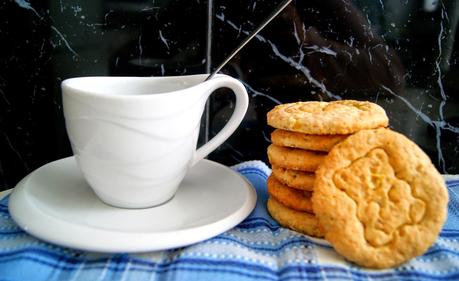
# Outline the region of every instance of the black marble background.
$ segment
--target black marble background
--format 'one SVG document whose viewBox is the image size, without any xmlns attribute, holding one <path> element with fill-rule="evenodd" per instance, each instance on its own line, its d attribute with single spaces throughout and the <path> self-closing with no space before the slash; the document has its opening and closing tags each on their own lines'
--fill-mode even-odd
<svg viewBox="0 0 459 281">
<path fill-rule="evenodd" d="M 301 100 L 361 99 L 376 102 L 385 108 L 390 118 L 392 128 L 403 133 L 416 142 L 427 152 L 441 173 L 459 173 L 459 100 L 459 47 L 456 41 L 459 6 L 458 1 L 414 0 L 308 0 L 297 0 L 291 4 L 221 71 L 243 81 L 251 98 L 248 112 L 241 126 L 231 138 L 208 157 L 229 166 L 245 160 L 260 159 L 266 162 L 266 149 L 272 129 L 266 126 L 265 114 L 277 104 Z M 52 1 L 8 0 L 0 3 L 0 190 L 13 187 L 25 175 L 47 162 L 71 155 L 62 114 L 60 84 L 66 78 L 91 75 L 114 75 L 153 76 L 205 73 L 212 69 L 268 15 L 280 1 L 254 0 L 181 0 L 119 1 L 59 0 Z M 215 134 L 230 116 L 234 100 L 223 90 L 211 97 L 202 122 L 201 142 Z"/>
</svg>

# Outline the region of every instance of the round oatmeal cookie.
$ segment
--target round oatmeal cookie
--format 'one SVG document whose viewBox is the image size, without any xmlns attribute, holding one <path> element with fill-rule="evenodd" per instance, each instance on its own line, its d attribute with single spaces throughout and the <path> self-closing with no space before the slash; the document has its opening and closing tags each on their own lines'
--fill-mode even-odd
<svg viewBox="0 0 459 281">
<path fill-rule="evenodd" d="M 298 211 L 310 212 L 311 213 L 313 212 L 312 205 L 311 196 L 311 192 L 294 189 L 282 184 L 272 175 L 270 175 L 267 180 L 267 186 L 269 195 L 288 207 L 294 209 Z"/>
<path fill-rule="evenodd" d="M 314 172 L 322 162 L 325 157 L 326 153 L 312 151 L 300 149 L 285 147 L 272 144 L 268 147 L 268 156 L 269 162 L 273 165 L 295 170 Z"/>
<path fill-rule="evenodd" d="M 282 204 L 275 199 L 270 197 L 267 202 L 267 207 L 268 211 L 274 220 L 276 220 L 279 224 L 283 226 L 310 236 L 316 237 L 320 238 L 324 236 L 323 229 L 320 227 L 319 222 L 315 215 L 306 212 L 302 212 L 291 209 Z"/>
<path fill-rule="evenodd" d="M 277 180 L 287 186 L 297 189 L 309 191 L 313 191 L 313 189 L 315 178 L 315 174 L 311 172 L 306 172 L 295 170 L 288 169 L 274 165 L 272 167 L 272 173 Z"/>
<path fill-rule="evenodd" d="M 305 149 L 308 150 L 329 152 L 328 151 L 335 145 L 346 138 L 349 135 L 313 135 L 301 133 L 279 129 L 275 129 L 271 134 L 271 139 L 274 144 L 282 146 Z"/>
<path fill-rule="evenodd" d="M 376 104 L 367 101 L 345 100 L 326 102 L 313 101 L 282 104 L 275 107 L 267 114 L 267 121 L 269 125 L 275 128 L 298 132 L 308 134 L 324 135 L 337 134 L 350 134 L 365 129 L 370 129 L 388 126 L 388 118 L 383 108 Z"/>
<path fill-rule="evenodd" d="M 313 209 L 327 233 L 325 238 L 332 244 L 336 251 L 351 261 L 366 267 L 385 268 L 396 266 L 412 258 L 422 254 L 434 243 L 446 219 L 447 211 L 448 193 L 443 178 L 435 168 L 428 157 L 417 145 L 401 134 L 387 129 L 361 130 L 335 146 L 330 152 L 316 173 L 313 197 Z"/>
</svg>

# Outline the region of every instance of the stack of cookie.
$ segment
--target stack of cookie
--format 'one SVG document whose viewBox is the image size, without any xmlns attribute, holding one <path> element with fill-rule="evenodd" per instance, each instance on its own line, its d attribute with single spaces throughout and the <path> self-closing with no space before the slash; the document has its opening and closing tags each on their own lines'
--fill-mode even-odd
<svg viewBox="0 0 459 281">
<path fill-rule="evenodd" d="M 272 217 L 282 225 L 311 236 L 323 237 L 324 233 L 314 213 L 311 200 L 314 190 L 315 172 L 333 146 L 345 139 L 348 135 L 360 130 L 388 126 L 388 119 L 383 109 L 377 105 L 369 102 L 346 100 L 347 101 L 323 102 L 301 102 L 279 105 L 268 113 L 268 124 L 276 129 L 271 135 L 272 144 L 268 148 L 268 156 L 272 169 L 272 174 L 268 179 L 267 184 L 270 197 L 268 201 L 268 209 Z"/>
<path fill-rule="evenodd" d="M 374 103 L 347 100 L 332 102 L 301 102 L 277 106 L 268 113 L 268 124 L 276 128 L 272 135 L 272 144 L 267 151 L 273 172 L 268 181 L 268 212 L 282 225 L 312 236 L 323 237 L 333 246 L 335 250 L 349 260 L 366 267 L 379 268 L 393 267 L 424 253 L 436 240 L 445 221 L 447 212 L 448 193 L 444 181 L 427 156 L 417 145 L 401 134 L 387 129 L 388 119 L 383 109 Z"/>
</svg>

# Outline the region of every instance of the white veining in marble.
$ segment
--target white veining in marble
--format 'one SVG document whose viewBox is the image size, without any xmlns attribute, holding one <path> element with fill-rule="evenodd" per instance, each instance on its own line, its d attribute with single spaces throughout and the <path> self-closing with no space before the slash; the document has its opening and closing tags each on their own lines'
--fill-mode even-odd
<svg viewBox="0 0 459 281">
<path fill-rule="evenodd" d="M 20 7 L 25 9 L 30 10 L 41 20 L 42 20 L 45 18 L 37 12 L 31 5 L 28 1 L 24 0 L 15 0 L 15 3 Z M 63 34 L 53 25 L 50 25 L 51 29 L 55 32 L 64 43 L 67 48 L 73 55 L 78 56 L 78 52 L 77 54 L 73 48 L 72 48 Z"/>
<path fill-rule="evenodd" d="M 456 34 L 451 34 L 451 28 L 455 28 L 457 19 L 451 23 L 445 3 L 441 3 L 437 9 L 441 9 L 441 20 L 435 24 L 439 29 L 437 39 L 436 57 L 432 71 L 436 78 L 436 85 L 429 89 L 414 95 L 405 93 L 405 89 L 396 90 L 379 82 L 379 88 L 383 91 L 376 91 L 373 97 L 367 97 L 383 104 L 390 105 L 398 110 L 397 114 L 403 118 L 416 119 L 433 128 L 435 136 L 434 141 L 438 159 L 433 159 L 444 174 L 447 170 L 443 145 L 443 131 L 449 131 L 459 136 L 459 128 L 445 119 L 445 108 L 449 101 L 449 97 L 444 85 L 444 65 L 449 65 L 449 59 L 451 55 L 451 38 Z M 271 40 L 268 34 L 255 36 L 259 42 L 268 45 L 275 58 L 279 59 L 302 74 L 309 83 L 332 99 L 337 100 L 344 98 L 343 93 L 335 93 L 326 87 L 324 83 L 318 80 L 304 62 L 305 57 L 314 53 L 320 53 L 337 58 L 338 54 L 331 46 L 309 45 L 305 44 L 304 39 L 308 30 L 303 23 L 300 29 L 292 19 L 293 27 L 292 37 L 299 47 L 296 54 L 287 54 L 283 52 L 281 46 Z M 376 63 L 375 54 L 382 57 L 389 67 L 392 63 L 390 55 L 390 43 L 380 43 L 372 45 L 364 45 L 363 48 L 355 46 L 355 39 L 351 34 L 344 42 L 350 49 L 339 50 L 352 62 L 355 57 L 365 52 L 371 65 Z M 226 15 L 224 6 L 220 6 L 220 11 L 216 15 L 216 19 L 237 33 L 237 38 L 248 35 L 250 31 L 243 28 L 248 21 L 243 23 L 236 23 Z M 377 36 L 371 27 L 376 25 L 370 18 L 369 13 L 364 13 L 363 17 L 367 24 L 362 26 L 364 35 L 373 40 Z M 271 96 L 269 90 L 262 96 L 270 97 L 276 104 L 282 102 Z M 244 84 L 254 95 L 261 95 L 246 83 Z M 397 30 L 399 23 L 389 22 L 390 28 Z M 346 5 L 350 2 L 346 1 L 344 6 L 347 13 L 352 13 L 352 8 Z M 381 10 L 385 10 L 385 1 L 378 0 Z M 409 68 L 404 78 L 411 78 L 411 72 Z M 381 93 L 389 94 L 384 100 L 380 98 Z M 415 133 L 412 128 L 406 127 L 405 130 Z M 400 126 L 404 125 L 402 119 L 398 121 Z M 402 51 L 399 47 L 395 47 L 395 51 Z M 421 128 L 421 124 L 417 123 L 417 127 Z M 406 23 L 399 28 L 406 27 Z M 404 107 L 410 110 L 405 112 Z M 394 113 L 389 110 L 388 114 Z M 391 100 L 390 96 L 396 99 Z M 381 38 L 385 38 L 384 33 Z M 429 96 L 424 97 L 425 93 Z"/>
<path fill-rule="evenodd" d="M 254 37 L 260 41 L 260 42 L 268 44 L 271 48 L 274 55 L 281 59 L 292 67 L 296 69 L 301 72 L 310 83 L 319 89 L 324 93 L 331 98 L 339 100 L 341 97 L 329 91 L 323 83 L 315 79 L 312 75 L 310 70 L 306 66 L 302 64 L 302 60 L 304 56 L 303 51 L 301 47 L 298 49 L 300 60 L 296 60 L 289 56 L 285 55 L 281 53 L 276 45 L 268 39 L 263 36 L 259 34 Z M 230 20 L 225 20 L 225 16 L 221 14 L 216 16 L 218 19 L 223 21 L 232 27 L 240 33 L 246 34 L 246 36 L 250 34 L 250 32 L 242 29 L 242 25 L 238 26 Z M 336 53 L 332 52 L 324 52 L 330 55 L 336 55 Z M 322 48 L 316 45 L 315 48 L 320 49 Z M 315 46 L 310 46 L 313 48 Z"/>
</svg>

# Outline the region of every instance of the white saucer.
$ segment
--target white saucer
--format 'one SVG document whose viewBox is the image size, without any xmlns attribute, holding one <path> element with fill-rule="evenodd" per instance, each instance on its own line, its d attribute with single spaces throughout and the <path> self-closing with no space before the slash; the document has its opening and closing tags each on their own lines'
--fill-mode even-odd
<svg viewBox="0 0 459 281">
<path fill-rule="evenodd" d="M 174 248 L 192 244 L 215 236 L 235 226 L 248 216 L 256 205 L 256 193 L 252 186 L 241 176 L 229 168 L 209 160 L 202 160 L 189 171 L 175 196 L 163 205 L 146 209 L 120 209 L 105 204 L 99 200 L 84 180 L 72 156 L 47 164 L 33 172 L 17 184 L 10 198 L 9 210 L 16 223 L 27 232 L 43 240 L 63 246 L 84 250 L 103 252 L 143 252 Z"/>
</svg>

